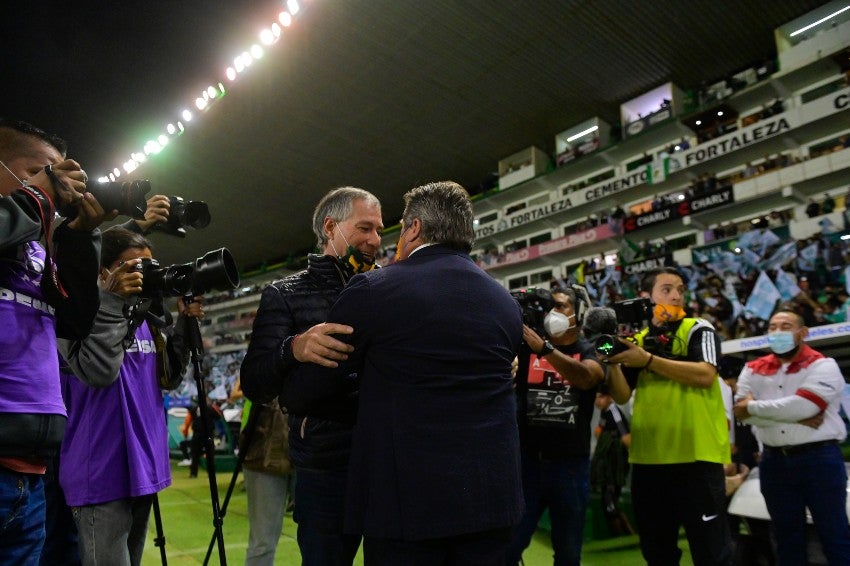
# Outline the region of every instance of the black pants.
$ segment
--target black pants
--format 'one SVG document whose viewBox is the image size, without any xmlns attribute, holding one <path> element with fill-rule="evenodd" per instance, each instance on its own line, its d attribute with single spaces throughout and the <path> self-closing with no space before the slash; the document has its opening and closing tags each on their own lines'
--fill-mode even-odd
<svg viewBox="0 0 850 566">
<path fill-rule="evenodd" d="M 512 527 L 498 529 L 449 537 L 416 541 L 406 541 L 391 539 L 364 538 L 364 565 L 369 566 L 504 566 L 508 546 L 511 539 Z"/>
<path fill-rule="evenodd" d="M 725 511 L 725 479 L 722 465 L 717 463 L 695 462 L 684 464 L 645 465 L 635 464 L 632 469 L 632 495 L 642 554 L 649 566 L 667 566 L 680 564 L 681 551 L 678 547 L 678 534 L 680 527 L 684 526 L 695 566 L 712 565 L 731 566 L 733 557 L 731 539 Z"/>
</svg>

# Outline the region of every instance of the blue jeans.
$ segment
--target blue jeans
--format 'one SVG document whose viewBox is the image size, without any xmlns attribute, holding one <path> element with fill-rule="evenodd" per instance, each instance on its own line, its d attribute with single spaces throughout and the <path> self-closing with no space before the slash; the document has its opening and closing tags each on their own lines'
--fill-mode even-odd
<svg viewBox="0 0 850 566">
<path fill-rule="evenodd" d="M 40 566 L 79 566 L 81 562 L 78 547 L 78 538 L 75 524 L 70 507 L 66 503 L 64 493 L 59 482 L 59 458 L 58 454 L 47 461 L 47 469 L 44 479 L 44 488 L 46 507 L 45 529 L 46 533 L 44 545 L 41 553 Z"/>
<path fill-rule="evenodd" d="M 247 496 L 247 503 L 249 523 L 249 541 L 246 553 L 245 566 L 273 566 L 277 546 L 281 535 L 286 503 L 289 475 L 274 475 L 248 469 L 244 469 L 245 485 Z"/>
<path fill-rule="evenodd" d="M 294 492 L 294 511 L 293 518 L 298 525 L 297 538 L 302 557 L 302 566 L 351 566 L 360 544 L 362 536 L 344 534 L 344 523 L 345 495 L 347 480 L 347 470 L 326 471 L 298 468 Z"/>
<path fill-rule="evenodd" d="M 45 535 L 44 525 L 46 509 L 42 476 L 33 474 L 24 474 L 0 467 L 0 564 L 33 566 L 38 565 Z"/>
<path fill-rule="evenodd" d="M 764 496 L 776 533 L 779 565 L 791 565 L 806 564 L 806 551 L 805 532 L 806 522 L 805 507 L 809 508 L 826 557 L 830 564 L 850 564 L 850 528 L 846 511 L 847 473 L 838 444 L 830 444 L 787 456 L 775 450 L 765 449 L 759 468 L 761 491 Z"/>
<path fill-rule="evenodd" d="M 565 565 L 576 566 L 580 564 L 586 510 L 589 499 L 589 457 L 579 457 L 561 461 L 541 461 L 534 455 L 522 453 L 522 475 L 525 504 L 525 514 L 515 529 L 507 557 L 507 564 L 516 565 L 520 560 L 523 551 L 529 544 L 544 510 L 548 508 L 551 522 L 551 538 L 554 554 L 554 566 Z"/>
</svg>

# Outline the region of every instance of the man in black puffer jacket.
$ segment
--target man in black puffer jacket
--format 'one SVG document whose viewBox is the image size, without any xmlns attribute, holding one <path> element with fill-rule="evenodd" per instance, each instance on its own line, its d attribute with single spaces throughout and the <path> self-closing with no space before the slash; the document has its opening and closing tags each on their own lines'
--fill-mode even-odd
<svg viewBox="0 0 850 566">
<path fill-rule="evenodd" d="M 354 274 L 372 269 L 381 240 L 382 222 L 380 203 L 374 195 L 361 189 L 344 187 L 330 191 L 318 204 L 313 214 L 313 228 L 323 255 L 309 254 L 307 269 L 271 284 L 263 292 L 248 350 L 241 369 L 241 385 L 246 396 L 254 403 L 264 403 L 281 394 L 286 377 L 302 363 L 310 362 L 336 368 L 338 361 L 346 359 L 351 347 L 335 338 L 332 334 L 351 334 L 350 326 L 325 323 L 327 314 L 345 285 Z M 360 537 L 343 533 L 345 490 L 352 432 L 357 410 L 357 382 L 352 378 L 350 390 L 306 415 L 290 414 L 290 457 L 297 470 L 294 519 L 298 524 L 297 537 L 304 565 L 332 566 L 351 565 L 360 543 Z M 281 397 L 280 406 L 286 407 L 286 399 Z"/>
</svg>

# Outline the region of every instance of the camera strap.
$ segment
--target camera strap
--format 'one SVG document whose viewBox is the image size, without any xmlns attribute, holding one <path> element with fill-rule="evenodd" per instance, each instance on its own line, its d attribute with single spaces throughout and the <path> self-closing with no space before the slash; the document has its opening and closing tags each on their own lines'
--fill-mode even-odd
<svg viewBox="0 0 850 566">
<path fill-rule="evenodd" d="M 132 344 L 135 337 L 136 330 L 140 327 L 143 322 L 147 320 L 153 328 L 163 328 L 170 325 L 173 321 L 171 313 L 163 309 L 163 316 L 159 317 L 151 311 L 151 307 L 156 303 L 152 298 L 138 298 L 134 304 L 124 306 L 124 316 L 129 321 L 127 333 L 122 342 L 125 349 L 129 348 Z"/>
<path fill-rule="evenodd" d="M 35 185 L 24 184 L 20 189 L 35 204 L 40 220 L 45 240 L 47 256 L 46 267 L 49 278 L 46 286 L 43 278 L 42 284 L 46 299 L 56 307 L 56 299 L 67 299 L 69 295 L 59 279 L 54 258 L 53 236 L 52 225 L 56 210 L 53 201 L 44 189 Z"/>
</svg>

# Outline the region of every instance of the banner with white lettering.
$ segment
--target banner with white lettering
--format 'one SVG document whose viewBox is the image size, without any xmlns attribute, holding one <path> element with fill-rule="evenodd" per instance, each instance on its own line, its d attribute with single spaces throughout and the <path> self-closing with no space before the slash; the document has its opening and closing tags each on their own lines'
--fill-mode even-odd
<svg viewBox="0 0 850 566">
<path fill-rule="evenodd" d="M 555 253 L 596 241 L 611 238 L 616 236 L 609 224 L 602 224 L 591 229 L 559 238 L 487 259 L 479 259 L 477 264 L 486 270 L 521 263 L 535 259 L 539 257 Z"/>
<path fill-rule="evenodd" d="M 646 227 L 711 209 L 726 205 L 734 202 L 733 189 L 729 187 L 705 196 L 697 197 L 651 212 L 636 216 L 627 217 L 624 221 L 623 226 L 626 233 L 638 230 Z"/>
</svg>

